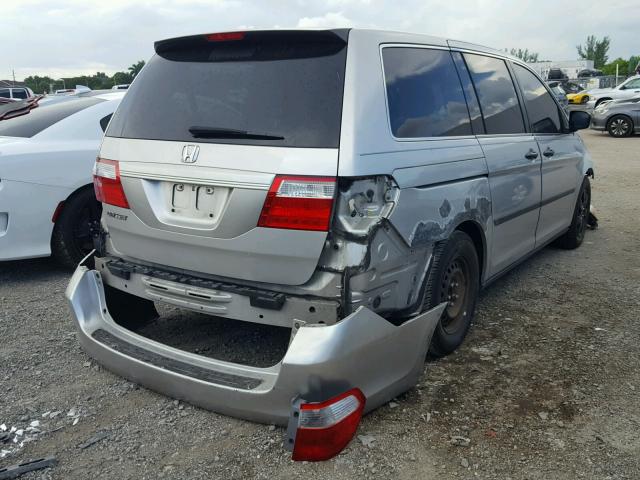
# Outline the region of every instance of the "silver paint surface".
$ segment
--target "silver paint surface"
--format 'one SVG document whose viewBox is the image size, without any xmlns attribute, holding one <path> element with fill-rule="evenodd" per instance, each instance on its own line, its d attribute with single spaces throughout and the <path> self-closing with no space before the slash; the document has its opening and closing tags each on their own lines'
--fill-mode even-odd
<svg viewBox="0 0 640 480">
<path fill-rule="evenodd" d="M 366 411 L 372 410 L 413 386 L 423 371 L 423 362 L 431 336 L 444 308 L 444 304 L 413 318 L 400 326 L 395 326 L 366 308 L 361 308 L 335 325 L 302 326 L 298 330 L 281 362 L 269 368 L 252 367 L 217 360 L 185 352 L 145 338 L 117 325 L 108 312 L 100 273 L 80 265 L 73 276 L 66 292 L 82 347 L 93 357 L 110 370 L 151 389 L 220 413 L 266 423 L 286 425 L 289 417 L 292 400 L 298 396 L 310 401 L 323 400 L 354 387 L 360 388 L 367 398 Z M 128 343 L 166 357 L 211 370 L 261 380 L 261 384 L 254 389 L 244 390 L 197 380 L 135 359 L 96 341 L 90 334 L 98 329 L 103 329 Z"/>
</svg>

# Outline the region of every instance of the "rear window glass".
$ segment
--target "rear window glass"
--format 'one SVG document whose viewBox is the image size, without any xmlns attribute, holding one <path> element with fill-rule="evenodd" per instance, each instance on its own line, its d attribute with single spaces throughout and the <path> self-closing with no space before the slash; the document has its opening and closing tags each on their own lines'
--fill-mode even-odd
<svg viewBox="0 0 640 480">
<path fill-rule="evenodd" d="M 291 39 L 249 33 L 244 40 L 217 42 L 178 40 L 175 47 L 164 47 L 148 62 L 129 89 L 109 125 L 106 136 L 126 138 L 299 147 L 337 148 L 339 141 L 347 44 L 338 37 L 327 39 L 327 32 L 322 32 L 323 39 L 314 40 L 318 35 L 307 33 Z"/>
<path fill-rule="evenodd" d="M 32 137 L 47 128 L 71 115 L 103 101 L 105 101 L 101 99 L 89 97 L 90 98 L 75 98 L 50 104 L 45 103 L 33 109 L 27 114 L 0 121 L 0 136 L 27 137 Z"/>
<path fill-rule="evenodd" d="M 27 93 L 25 90 L 21 89 L 13 89 L 13 98 L 24 99 L 28 98 L 27 97 Z"/>
<path fill-rule="evenodd" d="M 8 89 L 0 89 L 0 97 L 7 98 L 11 98 L 10 90 Z"/>
<path fill-rule="evenodd" d="M 541 81 L 532 73 L 523 67 L 514 63 L 513 67 L 524 97 L 526 108 L 532 133 L 561 133 L 561 122 L 557 105 Z M 559 90 L 559 87 L 554 87 Z"/>
<path fill-rule="evenodd" d="M 394 136 L 400 138 L 411 138 L 468 135 L 472 134 L 471 126 L 465 98 L 450 51 L 404 47 L 387 47 L 382 50 L 391 129 Z"/>
<path fill-rule="evenodd" d="M 506 65 L 504 61 L 496 58 L 472 54 L 465 54 L 464 56 L 477 92 L 484 119 L 487 134 L 506 134 L 523 133 L 525 129 L 522 114 L 514 85 Z"/>
</svg>

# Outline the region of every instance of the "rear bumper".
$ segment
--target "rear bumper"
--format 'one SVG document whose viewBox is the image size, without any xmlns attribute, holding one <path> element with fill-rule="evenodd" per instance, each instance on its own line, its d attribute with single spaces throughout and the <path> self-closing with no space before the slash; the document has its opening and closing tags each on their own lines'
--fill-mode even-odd
<svg viewBox="0 0 640 480">
<path fill-rule="evenodd" d="M 296 397 L 310 401 L 322 401 L 357 386 L 366 396 L 366 411 L 372 410 L 413 386 L 423 371 L 424 359 L 432 334 L 444 308 L 443 304 L 398 326 L 393 325 L 364 306 L 334 325 L 302 325 L 297 330 L 283 359 L 274 367 L 260 368 L 221 361 L 185 352 L 145 338 L 116 324 L 108 312 L 101 273 L 80 265 L 75 272 L 66 291 L 82 346 L 93 357 L 111 371 L 154 390 L 216 412 L 259 422 L 286 425 L 290 416 L 292 402 Z"/>
</svg>

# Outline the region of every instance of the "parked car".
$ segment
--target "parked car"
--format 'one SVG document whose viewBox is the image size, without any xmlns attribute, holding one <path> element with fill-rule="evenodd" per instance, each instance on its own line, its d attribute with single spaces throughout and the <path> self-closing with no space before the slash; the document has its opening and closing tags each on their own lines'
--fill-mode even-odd
<svg viewBox="0 0 640 480">
<path fill-rule="evenodd" d="M 590 202 L 591 159 L 576 130 L 590 125 L 586 112 L 565 112 L 543 81 L 524 63 L 495 50 L 429 36 L 354 29 L 325 31 L 256 31 L 197 35 L 155 42 L 155 53 L 131 86 L 108 127 L 95 168 L 95 189 L 103 205 L 101 231 L 96 239 L 95 268 L 79 265 L 67 289 L 81 345 L 107 368 L 158 391 L 228 415 L 289 426 L 286 442 L 296 460 L 318 460 L 333 456 L 349 442 L 364 412 L 374 409 L 414 385 L 422 371 L 425 352 L 445 356 L 461 345 L 470 327 L 480 289 L 553 240 L 565 248 L 577 248 L 583 241 Z M 146 338 L 135 331 L 156 317 L 155 301 L 211 315 L 290 328 L 293 336 L 279 364 L 265 369 L 188 353 Z"/>
<path fill-rule="evenodd" d="M 568 97 L 560 82 L 556 81 L 548 82 L 548 86 L 560 104 L 564 109 L 568 108 Z"/>
<path fill-rule="evenodd" d="M 104 129 L 124 93 L 115 92 L 107 94 L 86 94 L 23 110 L 20 115 L 0 121 L 0 261 L 53 255 L 63 265 L 74 267 L 93 247 L 89 228 L 91 222 L 100 219 L 101 205 L 96 201 L 92 181 L 92 170 Z"/>
<path fill-rule="evenodd" d="M 573 81 L 562 81 L 561 85 L 563 89 L 567 94 L 567 95 L 572 94 L 576 94 L 585 91 L 585 87 L 582 85 Z"/>
<path fill-rule="evenodd" d="M 586 91 L 582 91 L 578 93 L 571 93 L 567 94 L 567 99 L 569 104 L 576 105 L 581 105 L 586 104 L 589 100 L 590 99 L 589 95 Z"/>
<path fill-rule="evenodd" d="M 34 96 L 33 92 L 30 88 L 26 87 L 10 87 L 5 88 L 0 88 L 0 98 L 15 100 L 20 100 L 29 98 Z"/>
<path fill-rule="evenodd" d="M 555 80 L 559 80 L 561 81 L 569 78 L 568 77 L 560 68 L 551 68 L 548 73 L 547 75 L 547 79 L 548 81 Z"/>
<path fill-rule="evenodd" d="M 613 88 L 596 89 L 588 90 L 589 99 L 586 105 L 590 108 L 596 108 L 601 102 L 609 100 L 628 99 L 638 96 L 640 93 L 640 75 L 638 76 L 634 76 L 629 78 L 619 85 Z"/>
<path fill-rule="evenodd" d="M 635 132 L 640 134 L 640 95 L 630 99 L 625 99 L 602 102 L 594 111 L 592 118 L 591 128 L 595 130 L 606 131 L 613 137 L 624 137 L 632 135 Z"/>
<path fill-rule="evenodd" d="M 584 69 L 580 71 L 579 71 L 577 75 L 578 78 L 586 78 L 599 77 L 604 75 L 602 71 L 594 69 Z"/>
</svg>

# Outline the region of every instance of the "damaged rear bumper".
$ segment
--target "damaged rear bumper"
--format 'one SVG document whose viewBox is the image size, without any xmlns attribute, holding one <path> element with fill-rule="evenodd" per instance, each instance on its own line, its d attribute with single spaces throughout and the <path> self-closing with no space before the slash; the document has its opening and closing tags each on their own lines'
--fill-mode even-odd
<svg viewBox="0 0 640 480">
<path fill-rule="evenodd" d="M 422 372 L 424 359 L 432 334 L 444 308 L 443 304 L 396 327 L 364 306 L 334 325 L 302 325 L 296 332 L 283 359 L 274 367 L 260 368 L 217 360 L 176 349 L 141 336 L 116 324 L 109 314 L 101 274 L 81 265 L 74 273 L 66 292 L 75 320 L 80 342 L 88 353 L 110 370 L 151 389 L 219 413 L 265 423 L 287 425 L 293 400 L 301 398 L 307 401 L 322 401 L 357 386 L 366 396 L 366 411 L 370 411 L 413 386 Z"/>
</svg>

